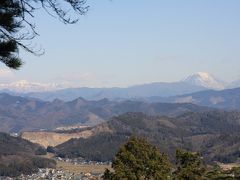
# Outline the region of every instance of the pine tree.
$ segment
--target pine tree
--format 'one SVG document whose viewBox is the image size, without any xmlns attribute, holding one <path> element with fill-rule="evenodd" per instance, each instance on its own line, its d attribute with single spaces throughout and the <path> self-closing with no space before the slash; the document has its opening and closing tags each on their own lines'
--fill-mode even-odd
<svg viewBox="0 0 240 180">
<path fill-rule="evenodd" d="M 53 16 L 58 17 L 63 23 L 68 24 L 72 24 L 76 23 L 79 19 L 72 19 L 69 15 L 69 8 L 72 8 L 73 11 L 83 16 L 88 10 L 88 6 L 85 6 L 86 0 L 1 0 L 0 3 L 0 61 L 4 63 L 7 66 L 14 69 L 18 69 L 23 63 L 19 56 L 19 49 L 20 47 L 30 53 L 37 55 L 42 55 L 43 53 L 41 49 L 36 49 L 29 44 L 29 41 L 34 39 L 38 35 L 39 35 L 36 31 L 35 24 L 31 23 L 34 18 L 34 13 L 36 10 L 43 9 Z"/>
<path fill-rule="evenodd" d="M 0 61 L 1 61 L 7 65 L 8 67 L 16 69 L 22 65 L 22 62 L 18 56 L 18 50 L 19 52 L 17 41 L 12 38 L 18 31 L 21 27 L 21 22 L 16 20 L 21 16 L 21 9 L 20 11 L 19 3 L 14 1 L 8 0 L 3 0 L 5 1 L 0 1 Z"/>
</svg>

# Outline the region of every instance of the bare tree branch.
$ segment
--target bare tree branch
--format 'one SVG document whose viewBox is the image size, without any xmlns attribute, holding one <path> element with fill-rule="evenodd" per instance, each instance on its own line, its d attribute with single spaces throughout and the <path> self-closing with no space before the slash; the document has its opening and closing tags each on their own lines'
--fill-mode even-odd
<svg viewBox="0 0 240 180">
<path fill-rule="evenodd" d="M 35 37 L 39 35 L 36 29 L 36 25 L 32 22 L 35 18 L 34 14 L 36 10 L 43 9 L 51 16 L 57 18 L 65 24 L 73 24 L 77 22 L 79 18 L 71 18 L 77 16 L 73 14 L 84 15 L 86 14 L 89 8 L 86 4 L 86 0 L 5 0 L 0 3 L 0 43 L 12 42 L 16 44 L 16 46 L 8 56 L 15 54 L 12 60 L 17 59 L 19 50 L 18 51 L 18 47 L 20 47 L 32 54 L 39 56 L 45 52 L 41 49 L 31 46 L 31 42 Z M 0 60 L 10 67 L 7 62 L 9 59 L 1 57 L 1 51 L 0 54 Z"/>
</svg>

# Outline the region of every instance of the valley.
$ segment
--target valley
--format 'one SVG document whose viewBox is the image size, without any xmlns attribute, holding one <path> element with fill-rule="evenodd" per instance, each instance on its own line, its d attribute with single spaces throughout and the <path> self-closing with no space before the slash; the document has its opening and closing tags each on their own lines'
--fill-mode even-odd
<svg viewBox="0 0 240 180">
<path fill-rule="evenodd" d="M 1 0 L 0 5 L 0 180 L 155 180 L 240 180 L 240 68 L 239 33 L 240 1 L 215 0 L 183 1 L 136 1 L 47 0 Z"/>
<path fill-rule="evenodd" d="M 58 140 L 52 140 L 49 132 L 27 132 L 28 136 L 24 136 L 23 132 L 22 137 L 32 142 L 36 142 L 46 147 L 49 146 L 53 146 L 56 154 L 62 157 L 72 158 L 83 157 L 88 160 L 97 161 L 111 161 L 115 153 L 122 143 L 126 142 L 128 138 L 134 135 L 146 138 L 152 143 L 156 145 L 173 159 L 176 149 L 181 148 L 190 150 L 200 152 L 208 163 L 215 161 L 227 163 L 234 162 L 238 162 L 240 131 L 240 112 L 230 112 L 215 110 L 217 111 L 199 112 L 195 113 L 191 112 L 180 115 L 176 117 L 156 116 L 150 116 L 143 113 L 128 113 L 117 116 L 114 117 L 107 122 L 85 129 L 77 129 L 69 131 L 53 132 L 56 137 L 67 137 L 69 138 Z M 87 136 L 81 137 L 84 134 L 88 134 Z M 49 138 L 53 141 L 48 141 Z M 226 132 L 231 132 L 227 134 Z"/>
<path fill-rule="evenodd" d="M 29 157 L 24 151 L 24 158 L 31 164 L 30 158 L 44 163 L 44 167 L 50 167 L 57 168 L 59 171 L 50 170 L 62 177 L 73 176 L 73 174 L 81 171 L 83 176 L 89 172 L 93 172 L 93 174 L 102 174 L 105 168 L 111 169 L 109 165 L 99 165 L 104 162 L 111 162 L 119 148 L 133 136 L 142 137 L 157 147 L 163 152 L 168 155 L 171 162 L 175 161 L 175 151 L 180 148 L 193 152 L 199 152 L 205 163 L 211 166 L 217 162 L 221 167 L 225 168 L 231 165 L 238 166 L 240 159 L 240 153 L 239 149 L 240 145 L 240 116 L 238 100 L 239 88 L 219 90 L 206 90 L 193 93 L 167 97 L 147 97 L 141 96 L 121 99 L 116 100 L 115 98 L 95 100 L 91 100 L 78 97 L 70 101 L 64 101 L 59 99 L 55 99 L 51 101 L 46 101 L 28 96 L 23 96 L 4 93 L 0 94 L 0 120 L 1 124 L 0 131 L 9 133 L 17 138 L 32 144 L 37 147 Z M 1 157 L 3 161 L 11 164 L 12 160 L 19 157 L 18 153 L 12 156 L 5 154 Z M 44 154 L 47 150 L 54 154 L 46 159 L 42 156 L 36 155 L 39 151 Z M 85 159 L 79 164 L 73 163 L 74 159 Z M 93 164 L 84 164 L 83 162 L 96 162 L 101 163 L 96 166 Z M 19 158 L 19 163 L 24 159 Z M 45 174 L 45 170 L 39 174 Z M 192 82 L 197 83 L 190 78 Z"/>
</svg>

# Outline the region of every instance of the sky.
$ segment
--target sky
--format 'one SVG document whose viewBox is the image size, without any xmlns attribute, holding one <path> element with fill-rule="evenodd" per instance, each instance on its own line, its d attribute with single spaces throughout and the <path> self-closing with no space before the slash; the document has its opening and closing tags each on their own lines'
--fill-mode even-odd
<svg viewBox="0 0 240 180">
<path fill-rule="evenodd" d="M 25 80 L 33 82 L 50 83 L 68 83 L 76 86 L 101 87 L 107 87 L 118 86 L 122 87 L 137 84 L 156 82 L 169 82 L 178 81 L 193 73 L 201 71 L 208 72 L 225 81 L 232 81 L 240 79 L 240 10 L 240 0 L 138 0 L 88 0 L 90 7 L 87 15 L 79 17 L 79 22 L 74 25 L 65 25 L 45 12 L 40 10 L 35 15 L 34 21 L 37 27 L 37 30 L 40 35 L 31 43 L 37 47 L 43 47 L 45 51 L 44 55 L 37 57 L 21 50 L 20 55 L 25 63 L 21 69 L 16 71 L 7 69 L 2 63 L 0 66 L 0 83 L 11 82 L 19 80 Z"/>
</svg>

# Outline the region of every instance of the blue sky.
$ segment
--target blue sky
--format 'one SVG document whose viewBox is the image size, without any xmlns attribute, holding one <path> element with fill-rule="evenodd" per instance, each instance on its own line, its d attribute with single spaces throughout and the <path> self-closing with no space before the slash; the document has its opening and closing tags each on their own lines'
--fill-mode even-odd
<svg viewBox="0 0 240 180">
<path fill-rule="evenodd" d="M 36 38 L 33 43 L 43 47 L 46 53 L 40 57 L 36 57 L 25 52 L 21 51 L 21 57 L 25 61 L 25 65 L 19 70 L 8 73 L 4 66 L 0 65 L 3 76 L 0 80 L 9 81 L 24 79 L 37 82 L 70 82 L 79 86 L 125 86 L 144 83 L 162 81 L 166 82 L 180 80 L 192 73 L 200 71 L 206 71 L 225 81 L 229 81 L 240 79 L 240 8 L 240 0 L 141 0 L 94 0 L 88 1 L 90 9 L 87 15 L 80 17 L 79 24 L 66 26 L 57 20 L 49 16 L 43 11 L 38 12 L 34 20 L 37 26 L 40 37 Z"/>
</svg>

